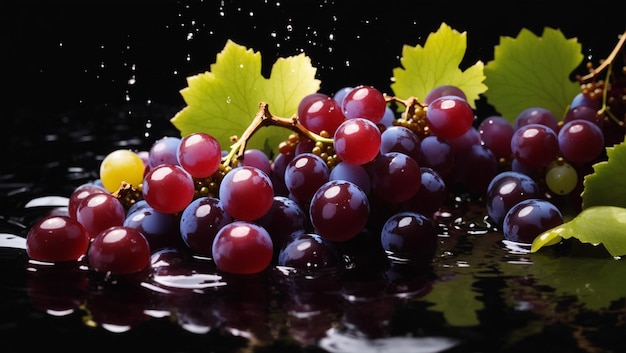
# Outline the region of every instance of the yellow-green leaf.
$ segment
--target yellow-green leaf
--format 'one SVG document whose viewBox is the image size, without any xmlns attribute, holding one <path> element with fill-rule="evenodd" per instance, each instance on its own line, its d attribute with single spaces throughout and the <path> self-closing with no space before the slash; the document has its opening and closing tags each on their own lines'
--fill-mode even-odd
<svg viewBox="0 0 626 353">
<path fill-rule="evenodd" d="M 494 59 L 486 64 L 484 71 L 486 78 L 485 82 L 489 89 L 485 94 L 489 103 L 506 119 L 513 122 L 519 113 L 529 107 L 542 107 L 549 110 L 558 118 L 562 118 L 575 95 L 580 92 L 580 85 L 570 80 L 570 75 L 581 63 L 583 59 L 581 46 L 575 38 L 567 40 L 560 30 L 549 28 L 545 28 L 540 38 L 527 29 L 522 29 L 516 38 L 502 36 L 494 51 Z"/>
<path fill-rule="evenodd" d="M 577 238 L 580 242 L 595 245 L 602 244 L 612 257 L 616 257 L 626 255 L 626 208 L 611 206 L 594 206 L 583 210 L 573 219 L 547 231 L 539 235 L 533 242 L 531 246 L 531 251 L 535 252 L 544 246 L 554 244 L 560 239 Z"/>
<path fill-rule="evenodd" d="M 614 146 L 606 148 L 607 156 L 607 160 L 597 163 L 593 165 L 594 172 L 585 176 L 583 183 L 584 189 L 582 196 L 582 207 L 585 208 L 596 206 L 611 206 L 626 207 L 626 169 L 626 141 Z"/>
<path fill-rule="evenodd" d="M 393 69 L 393 82 L 391 88 L 395 96 L 405 99 L 413 96 L 423 101 L 430 90 L 441 85 L 453 85 L 463 90 L 470 105 L 475 109 L 475 101 L 487 90 L 487 86 L 482 82 L 486 79 L 483 73 L 483 63 L 479 61 L 465 71 L 461 71 L 459 67 L 467 48 L 467 37 L 466 32 L 460 33 L 443 22 L 437 32 L 429 35 L 423 47 L 419 45 L 412 47 L 408 45 L 403 46 L 401 62 L 402 67 Z"/>
<path fill-rule="evenodd" d="M 241 136 L 258 112 L 260 102 L 267 102 L 271 114 L 282 117 L 290 117 L 297 113 L 297 108 L 301 99 L 307 95 L 319 91 L 320 81 L 315 78 L 316 70 L 311 64 L 310 58 L 303 54 L 286 58 L 280 58 L 273 64 L 269 79 L 261 75 L 261 54 L 229 40 L 222 51 L 217 55 L 215 63 L 210 65 L 210 70 L 187 78 L 188 86 L 180 91 L 187 105 L 171 119 L 172 124 L 179 130 L 182 136 L 197 132 L 206 132 L 217 138 L 224 150 L 230 147 L 232 136 Z M 247 147 L 263 149 L 268 154 L 277 153 L 279 143 L 285 139 L 291 131 L 278 127 L 265 127 L 256 132 Z"/>
</svg>

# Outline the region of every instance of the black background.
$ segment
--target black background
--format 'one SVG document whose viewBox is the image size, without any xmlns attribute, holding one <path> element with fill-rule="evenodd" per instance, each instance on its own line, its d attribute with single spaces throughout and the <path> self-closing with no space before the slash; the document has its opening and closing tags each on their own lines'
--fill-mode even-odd
<svg viewBox="0 0 626 353">
<path fill-rule="evenodd" d="M 576 8 L 573 3 L 551 5 L 547 2 L 524 1 L 487 3 L 466 1 L 455 3 L 432 1 L 286 1 L 116 1 L 27 1 L 3 1 L 0 7 L 2 46 L 0 53 L 0 82 L 3 86 L 2 103 L 4 114 L 24 116 L 30 114 L 54 114 L 83 106 L 114 105 L 130 103 L 147 103 L 179 106 L 184 103 L 179 93 L 186 85 L 186 77 L 207 70 L 228 39 L 262 53 L 265 75 L 277 57 L 291 56 L 304 51 L 312 60 L 322 84 L 321 91 L 331 94 L 341 87 L 359 84 L 373 84 L 388 93 L 393 68 L 398 67 L 403 45 L 423 45 L 428 34 L 437 30 L 443 21 L 459 32 L 467 31 L 468 49 L 463 65 L 469 66 L 479 59 L 486 63 L 493 58 L 493 49 L 501 36 L 516 36 L 522 28 L 528 28 L 539 36 L 545 27 L 559 28 L 569 38 L 576 37 L 583 46 L 583 53 L 595 60 L 608 55 L 626 26 L 626 3 L 620 0 L 587 2 Z M 129 84 L 130 77 L 135 77 L 135 83 Z"/>
</svg>

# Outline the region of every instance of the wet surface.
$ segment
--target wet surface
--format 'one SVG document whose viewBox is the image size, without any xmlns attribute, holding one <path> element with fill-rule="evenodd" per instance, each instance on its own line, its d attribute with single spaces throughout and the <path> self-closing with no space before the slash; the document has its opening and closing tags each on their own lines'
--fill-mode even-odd
<svg viewBox="0 0 626 353">
<path fill-rule="evenodd" d="M 2 5 L 1 21 L 9 48 L 2 53 L 4 82 L 10 90 L 4 97 L 2 152 L 5 160 L 0 168 L 0 333 L 3 352 L 32 351 L 43 339 L 51 349 L 86 350 L 77 342 L 87 342 L 90 351 L 108 351 L 139 343 L 145 351 L 212 352 L 525 352 L 530 351 L 581 352 L 621 352 L 626 316 L 626 292 L 623 261 L 613 261 L 586 249 L 571 248 L 535 255 L 506 242 L 485 223 L 482 209 L 465 204 L 440 218 L 440 246 L 430 271 L 406 273 L 370 267 L 339 278 L 331 276 L 313 281 L 300 279 L 275 268 L 259 276 L 219 277 L 209 261 L 197 259 L 148 276 L 118 280 L 102 278 L 79 266 L 50 266 L 27 261 L 22 241 L 30 225 L 42 215 L 63 210 L 64 199 L 80 184 L 95 179 L 100 159 L 117 146 L 143 150 L 159 136 L 177 133 L 168 121 L 183 105 L 178 91 L 186 86 L 185 77 L 208 69 L 228 37 L 262 52 L 269 65 L 277 58 L 304 51 L 312 57 L 325 91 L 331 93 L 342 86 L 365 82 L 384 87 L 401 51 L 401 43 L 415 45 L 443 21 L 469 33 L 468 47 L 477 48 L 467 61 L 488 57 L 499 35 L 516 35 L 520 27 L 560 26 L 568 36 L 577 36 L 590 53 L 605 52 L 614 44 L 613 35 L 624 30 L 623 16 L 615 16 L 608 26 L 581 27 L 579 17 L 550 14 L 525 26 L 524 15 L 512 22 L 502 16 L 476 20 L 461 13 L 437 16 L 435 9 L 415 8 L 409 10 L 392 2 L 383 7 L 367 1 L 358 8 L 325 2 L 303 2 L 305 9 L 275 2 L 250 7 L 229 2 L 170 2 L 149 6 L 147 2 L 111 2 L 88 6 L 72 2 L 26 2 L 22 5 Z M 359 253 L 355 243 L 355 261 L 363 261 Z M 480 40 L 471 36 L 480 30 Z"/>
</svg>

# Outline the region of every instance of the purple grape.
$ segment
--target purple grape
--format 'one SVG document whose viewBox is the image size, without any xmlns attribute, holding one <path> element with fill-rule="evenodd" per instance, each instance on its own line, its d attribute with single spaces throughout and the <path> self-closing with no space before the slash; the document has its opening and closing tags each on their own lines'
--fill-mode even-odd
<svg viewBox="0 0 626 353">
<path fill-rule="evenodd" d="M 366 194 L 369 194 L 371 187 L 371 181 L 367 171 L 362 165 L 357 165 L 348 163 L 343 161 L 336 164 L 330 172 L 329 180 L 345 180 L 350 181 L 354 183 L 360 187 Z"/>
<path fill-rule="evenodd" d="M 516 204 L 524 200 L 541 198 L 542 195 L 539 187 L 535 181 L 529 176 L 520 172 L 512 171 L 506 171 L 498 174 L 493 178 L 488 186 L 485 199 L 488 216 L 493 220 L 498 227 L 501 227 L 507 212 Z"/>
<path fill-rule="evenodd" d="M 431 219 L 419 213 L 411 212 L 400 212 L 390 217 L 383 226 L 381 233 L 381 244 L 389 259 L 393 263 L 423 266 L 431 263 L 438 245 L 438 237 L 436 229 Z"/>
<path fill-rule="evenodd" d="M 500 116 L 490 116 L 481 122 L 478 128 L 483 144 L 491 150 L 497 158 L 510 158 L 511 154 L 511 148 L 510 141 L 514 132 L 514 126 L 507 120 Z"/>
<path fill-rule="evenodd" d="M 199 197 L 190 203 L 181 214 L 179 224 L 179 229 L 180 235 L 186 245 L 194 254 L 211 256 L 212 248 L 212 244 L 217 233 L 223 226 L 233 221 L 232 217 L 226 212 L 221 202 L 218 198 L 210 197 Z"/>
<path fill-rule="evenodd" d="M 439 137 L 430 135 L 422 139 L 420 150 L 420 159 L 417 161 L 420 167 L 429 167 L 436 171 L 442 178 L 446 179 L 451 174 L 454 167 L 454 151 L 447 141 Z"/>
<path fill-rule="evenodd" d="M 149 168 L 154 168 L 161 164 L 166 164 L 179 165 L 178 157 L 178 153 L 179 147 L 181 143 L 181 138 L 169 136 L 165 136 L 155 141 L 150 148 L 148 158 Z"/>
<path fill-rule="evenodd" d="M 279 252 L 277 265 L 288 267 L 308 273 L 312 272 L 329 271 L 338 271 L 341 267 L 341 260 L 333 244 L 319 235 L 310 233 L 305 233 L 294 237 L 288 242 L 284 246 Z"/>
<path fill-rule="evenodd" d="M 152 251 L 167 247 L 178 247 L 183 245 L 180 234 L 179 227 L 178 215 L 159 212 L 148 206 L 139 208 L 129 214 L 128 212 L 122 226 L 135 229 L 141 232 L 146 238 Z"/>
<path fill-rule="evenodd" d="M 445 204 L 447 197 L 447 191 L 445 182 L 438 173 L 431 168 L 425 167 L 421 167 L 421 185 L 416 194 L 406 201 L 401 203 L 403 210 L 407 211 L 420 213 L 426 215 L 431 215 L 440 209 Z"/>
<path fill-rule="evenodd" d="M 401 152 L 411 157 L 416 161 L 420 159 L 421 141 L 418 135 L 409 128 L 402 126 L 390 126 L 381 133 L 381 140 L 380 153 L 383 154 L 389 152 Z"/>
<path fill-rule="evenodd" d="M 353 238 L 361 232 L 367 223 L 369 214 L 370 206 L 367 196 L 364 191 L 355 184 L 351 182 L 343 180 L 333 180 L 325 183 L 316 191 L 311 200 L 309 216 L 316 233 L 328 240 L 335 241 L 345 241 Z"/>
<path fill-rule="evenodd" d="M 502 229 L 504 236 L 507 240 L 520 243 L 531 244 L 535 238 L 542 233 L 563 223 L 563 217 L 561 211 L 552 203 L 544 199 L 526 199 L 513 206 L 507 213 L 504 219 Z"/>
<path fill-rule="evenodd" d="M 520 163 L 531 168 L 540 168 L 546 166 L 556 158 L 559 149 L 557 135 L 553 129 L 545 125 L 534 123 L 525 125 L 516 130 L 513 135 L 511 141 L 511 149 L 514 157 Z"/>
<path fill-rule="evenodd" d="M 550 128 L 551 129 L 556 132 L 558 129 L 558 121 L 554 114 L 548 110 L 544 108 L 538 107 L 531 107 L 526 109 L 519 113 L 514 122 L 514 130 L 517 130 L 522 127 L 529 124 L 540 124 Z"/>
<path fill-rule="evenodd" d="M 471 191 L 483 195 L 487 192 L 487 188 L 489 184 L 498 171 L 498 163 L 494 154 L 485 145 L 477 144 L 469 147 L 457 153 L 455 160 L 457 180 Z"/>
<path fill-rule="evenodd" d="M 295 201 L 285 196 L 275 196 L 272 206 L 265 215 L 255 222 L 265 228 L 271 236 L 273 243 L 276 256 L 279 250 L 296 236 L 305 232 L 308 225 L 307 215 Z"/>
<path fill-rule="evenodd" d="M 421 184 L 421 176 L 420 167 L 414 159 L 403 153 L 397 152 L 389 152 L 379 156 L 374 162 L 370 169 L 371 181 L 372 190 L 379 199 L 391 203 L 397 203 L 406 201 L 414 195 L 418 190 Z"/>
<path fill-rule="evenodd" d="M 305 209 L 311 198 L 321 185 L 329 180 L 330 171 L 325 161 L 319 156 L 310 152 L 297 155 L 290 161 L 285 170 L 284 176 L 285 184 L 290 194 L 290 198 L 294 200 Z"/>
</svg>

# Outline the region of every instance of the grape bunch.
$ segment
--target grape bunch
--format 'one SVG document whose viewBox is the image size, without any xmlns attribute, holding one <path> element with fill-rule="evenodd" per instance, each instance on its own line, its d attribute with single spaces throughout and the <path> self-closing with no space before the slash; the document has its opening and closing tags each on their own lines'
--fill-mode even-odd
<svg viewBox="0 0 626 353">
<path fill-rule="evenodd" d="M 315 93 L 302 98 L 295 118 L 275 117 L 264 103 L 248 129 L 226 150 L 210 133 L 198 132 L 182 137 L 166 136 L 154 142 L 148 151 L 114 150 L 101 161 L 98 181 L 80 186 L 70 195 L 67 214 L 50 215 L 39 220 L 27 234 L 27 254 L 34 260 L 49 262 L 84 261 L 96 272 L 118 275 L 140 272 L 151 265 L 153 256 L 164 249 L 173 249 L 212 261 L 221 272 L 239 274 L 255 274 L 275 265 L 303 272 L 336 271 L 352 267 L 350 243 L 361 242 L 374 245 L 366 248 L 371 258 L 383 259 L 384 265 L 421 270 L 430 265 L 438 246 L 437 212 L 463 199 L 483 203 L 491 231 L 502 231 L 504 240 L 529 245 L 538 234 L 562 223 L 566 206 L 577 210 L 583 177 L 590 172 L 593 164 L 605 158 L 605 147 L 624 138 L 623 78 L 609 85 L 603 81 L 581 84 L 581 93 L 574 98 L 563 121 L 542 107 L 527 107 L 512 123 L 499 115 L 479 119 L 460 88 L 448 85 L 436 87 L 421 101 L 414 97 L 404 100 L 386 95 L 373 86 L 345 87 L 331 95 Z M 273 157 L 245 145 L 257 129 L 270 124 L 293 130 Z M 608 101 L 600 92 L 610 92 Z"/>
</svg>

